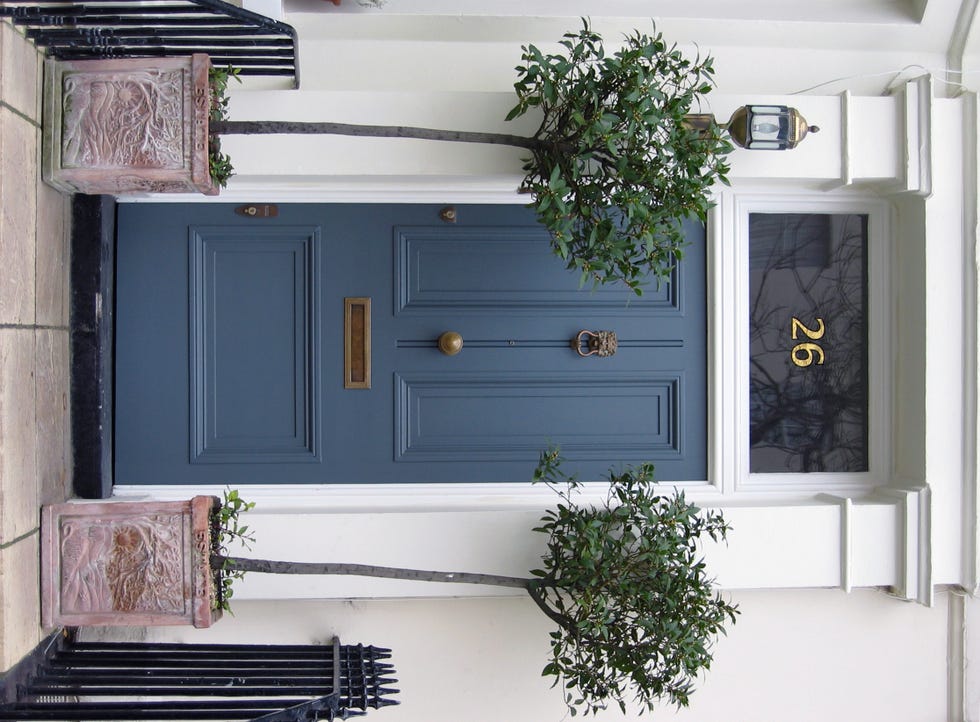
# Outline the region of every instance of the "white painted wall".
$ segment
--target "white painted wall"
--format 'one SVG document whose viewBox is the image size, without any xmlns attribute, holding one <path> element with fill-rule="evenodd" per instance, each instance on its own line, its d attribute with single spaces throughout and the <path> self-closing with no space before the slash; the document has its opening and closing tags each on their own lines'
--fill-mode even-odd
<svg viewBox="0 0 980 722">
<path fill-rule="evenodd" d="M 732 594 L 742 611 L 739 621 L 718 644 L 712 669 L 692 698 L 692 705 L 678 714 L 667 706 L 652 717 L 630 714 L 626 719 L 677 720 L 681 722 L 809 722 L 883 720 L 890 722 L 939 722 L 947 718 L 947 597 L 941 594 L 934 609 L 897 601 L 871 590 L 846 594 L 836 590 L 798 592 L 773 590 Z M 547 660 L 549 623 L 530 601 L 520 597 L 503 599 L 464 599 L 266 603 L 244 602 L 236 605 L 236 614 L 209 630 L 150 630 L 150 638 L 201 642 L 320 643 L 338 634 L 343 642 L 373 644 L 393 648 L 401 706 L 370 712 L 368 719 L 383 722 L 554 722 L 567 719 L 560 689 L 552 689 L 539 672 Z M 619 710 L 598 716 L 598 720 L 624 720 Z"/>
<path fill-rule="evenodd" d="M 712 2 L 709 7 L 680 2 L 605 2 L 600 16 L 592 3 L 586 12 L 578 12 L 573 3 L 515 1 L 508 13 L 507 4 L 445 1 L 441 12 L 425 7 L 433 3 L 400 0 L 380 12 L 361 11 L 349 0 L 338 9 L 322 0 L 286 0 L 284 20 L 300 30 L 303 86 L 312 90 L 411 90 L 436 84 L 444 90 L 493 91 L 510 89 L 522 44 L 533 43 L 546 50 L 565 32 L 579 26 L 582 15 L 591 15 L 593 25 L 611 41 L 636 28 L 649 29 L 652 21 L 669 38 L 687 49 L 700 48 L 716 56 L 719 87 L 730 93 L 753 92 L 791 93 L 834 80 L 822 92 L 835 93 L 847 88 L 858 94 L 876 94 L 897 79 L 906 78 L 926 68 L 937 74 L 947 66 L 947 51 L 956 26 L 960 0 L 928 0 L 920 22 L 910 0 L 851 0 L 847 2 Z"/>
</svg>

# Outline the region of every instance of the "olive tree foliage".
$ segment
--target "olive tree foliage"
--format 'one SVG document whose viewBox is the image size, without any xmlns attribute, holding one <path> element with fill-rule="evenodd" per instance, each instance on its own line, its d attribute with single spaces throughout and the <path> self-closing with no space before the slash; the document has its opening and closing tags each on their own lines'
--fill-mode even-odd
<svg viewBox="0 0 980 722">
<path fill-rule="evenodd" d="M 659 699 L 686 707 L 698 673 L 711 667 L 713 642 L 729 622 L 734 623 L 739 610 L 715 591 L 699 552 L 699 539 L 725 540 L 729 527 L 719 512 L 705 512 L 688 502 L 681 491 L 671 496 L 657 495 L 651 463 L 610 474 L 608 496 L 599 507 L 583 507 L 576 502 L 580 483 L 561 474 L 558 450 L 543 452 L 533 479 L 552 488 L 562 501 L 545 514 L 535 531 L 549 536 L 542 568 L 531 572 L 537 581 L 527 588 L 533 599 L 559 627 L 551 635 L 551 659 L 542 672 L 564 687 L 570 711 L 596 712 L 614 703 L 624 711 L 630 701 L 650 711 Z"/>
<path fill-rule="evenodd" d="M 621 49 L 607 55 L 601 38 L 585 19 L 581 30 L 564 34 L 559 53 L 545 54 L 533 45 L 524 46 L 515 89 L 519 101 L 507 117 L 509 121 L 534 110 L 544 116 L 525 164 L 522 190 L 533 194 L 532 206 L 552 234 L 554 250 L 587 283 L 598 284 L 621 281 L 639 295 L 645 276 L 665 277 L 683 253 L 684 237 L 677 219 L 694 215 L 703 222 L 711 205 L 710 190 L 716 181 L 728 184 L 728 155 L 734 148 L 716 123 L 699 132 L 685 124 L 685 115 L 700 112 L 700 99 L 712 89 L 714 71 L 711 57 L 688 59 L 674 46 L 668 46 L 659 32 L 649 36 L 638 31 L 627 36 Z"/>
<path fill-rule="evenodd" d="M 711 57 L 689 59 L 655 32 L 651 37 L 638 31 L 626 36 L 620 49 L 607 55 L 601 38 L 585 19 L 581 30 L 564 34 L 560 52 L 545 54 L 533 45 L 524 46 L 515 87 L 517 103 L 506 118 L 512 120 L 529 113 L 540 113 L 541 123 L 533 137 L 497 133 L 312 121 L 231 121 L 218 114 L 209 125 L 210 135 L 247 134 L 318 133 L 506 145 L 528 150 L 521 190 L 532 194 L 531 206 L 551 233 L 555 251 L 587 284 L 622 282 L 639 295 L 646 277 L 665 278 L 682 254 L 684 239 L 678 220 L 693 215 L 704 222 L 710 203 L 710 190 L 716 181 L 727 183 L 728 155 L 733 148 L 716 122 L 694 130 L 684 117 L 699 110 L 702 97 L 712 89 L 714 71 Z M 211 162 L 221 186 L 232 173 L 230 159 L 219 153 Z M 224 109 L 226 82 L 214 86 L 218 106 Z"/>
</svg>

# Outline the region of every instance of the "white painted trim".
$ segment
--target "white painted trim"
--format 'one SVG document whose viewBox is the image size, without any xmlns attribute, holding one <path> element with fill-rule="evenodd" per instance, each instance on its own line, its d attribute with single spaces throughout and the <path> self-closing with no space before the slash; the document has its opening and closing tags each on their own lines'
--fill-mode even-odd
<svg viewBox="0 0 980 722">
<path fill-rule="evenodd" d="M 933 84 L 931 76 L 923 75 L 906 83 L 904 90 L 905 146 L 905 191 L 925 197 L 931 196 L 932 190 L 932 120 Z"/>
<path fill-rule="evenodd" d="M 709 451 L 717 454 L 718 462 L 711 467 L 717 475 L 711 479 L 724 495 L 734 494 L 743 468 L 748 469 L 747 449 L 739 443 L 738 427 L 741 421 L 740 410 L 748 401 L 739 382 L 741 366 L 731 360 L 743 358 L 745 331 L 741 323 L 742 306 L 732 300 L 739 297 L 739 276 L 731 271 L 739 262 L 739 251 L 731 236 L 731 230 L 737 221 L 737 195 L 731 192 L 722 192 L 718 196 L 709 220 L 711 246 L 708 253 L 709 286 L 714 292 L 708 299 L 709 341 L 713 346 L 708 359 L 709 375 L 709 397 L 713 400 L 710 409 L 714 416 L 709 415 L 712 444 Z"/>
<path fill-rule="evenodd" d="M 248 499 L 257 503 L 255 513 L 362 513 L 536 510 L 544 508 L 555 496 L 547 487 L 521 483 L 352 484 L 313 484 L 305 485 L 255 484 L 241 490 Z M 160 499 L 181 499 L 193 494 L 209 494 L 220 496 L 227 487 L 219 485 L 118 485 L 113 488 L 113 497 L 121 500 L 145 498 Z M 582 499 L 594 502 L 604 499 L 609 485 L 601 482 L 586 482 L 582 488 Z"/>
<path fill-rule="evenodd" d="M 851 126 L 853 122 L 851 96 L 850 92 L 846 90 L 841 93 L 841 184 L 846 187 L 852 185 L 853 179 L 851 164 L 853 153 L 851 138 Z"/>
<path fill-rule="evenodd" d="M 303 505 L 309 494 L 302 498 L 281 496 L 278 508 L 247 490 L 248 499 L 260 502 L 247 521 L 258 537 L 251 557 L 310 561 L 341 560 L 397 566 L 416 566 L 422 559 L 428 568 L 481 570 L 489 573 L 520 574 L 534 567 L 543 552 L 544 538 L 531 532 L 545 509 L 554 506 L 554 496 L 540 496 L 535 507 L 491 508 L 471 498 L 472 508 L 430 510 L 373 505 L 370 509 L 343 508 L 323 498 L 311 508 Z M 904 549 L 908 501 L 904 492 L 851 504 L 852 514 L 845 514 L 846 500 L 826 498 L 776 503 L 770 498 L 757 498 L 752 504 L 720 498 L 727 520 L 734 526 L 726 544 L 706 542 L 702 548 L 711 571 L 725 589 L 744 589 L 824 587 L 880 587 L 904 591 L 909 587 L 907 565 L 898 563 L 896 551 Z M 368 581 L 313 579 L 286 581 L 257 575 L 235 597 L 254 599 L 444 596 L 486 595 L 488 590 Z M 184 486 L 172 490 L 184 498 L 192 491 Z M 297 545 L 295 539 L 310 539 L 310 544 Z M 210 490 L 195 487 L 194 494 Z"/>
<path fill-rule="evenodd" d="M 289 176 L 251 176 L 246 178 L 233 177 L 218 198 L 192 194 L 149 194 L 119 197 L 119 203 L 360 203 L 405 203 L 527 204 L 527 198 L 517 192 L 521 177 L 470 176 L 464 177 L 427 176 L 406 177 L 392 176 L 306 176 L 301 178 Z"/>
<path fill-rule="evenodd" d="M 308 513 L 433 512 L 539 510 L 555 498 L 546 488 L 523 482 L 460 483 L 384 484 L 250 484 L 241 490 L 250 500 L 258 503 L 255 513 L 278 513 L 301 512 Z M 741 491 L 736 495 L 724 493 L 707 481 L 663 482 L 664 493 L 678 488 L 699 505 L 714 507 L 761 505 L 773 507 L 810 504 L 831 498 L 821 492 L 808 489 L 756 490 Z M 149 485 L 130 484 L 113 486 L 113 500 L 178 500 L 197 494 L 221 495 L 228 487 L 224 485 Z M 581 499 L 586 503 L 597 503 L 606 497 L 608 483 L 601 482 L 583 482 Z M 854 489 L 846 497 L 859 500 L 873 498 L 875 489 Z"/>
<path fill-rule="evenodd" d="M 840 510 L 840 589 L 849 594 L 853 588 L 852 581 L 853 577 L 852 570 L 853 551 L 852 508 L 853 503 L 851 498 L 830 495 L 820 495 L 821 499 L 837 505 Z"/>
<path fill-rule="evenodd" d="M 964 126 L 963 148 L 964 154 L 963 284 L 964 348 L 973 352 L 964 354 L 963 396 L 964 400 L 963 519 L 963 532 L 964 586 L 974 594 L 980 593 L 980 495 L 978 489 L 980 470 L 980 392 L 978 360 L 980 356 L 980 268 L 978 197 L 980 190 L 977 173 L 980 168 L 980 114 L 978 110 L 978 97 L 976 93 L 964 93 L 963 98 Z"/>
<path fill-rule="evenodd" d="M 729 345 L 730 324 L 724 313 L 728 305 L 725 301 L 730 295 L 724 271 L 726 249 L 724 229 L 729 220 L 731 203 L 728 195 L 720 194 L 716 199 L 716 204 L 709 212 L 707 227 L 706 247 L 707 383 L 707 467 L 709 483 L 722 494 L 730 493 L 733 481 L 726 460 L 730 459 L 732 430 L 729 410 L 732 406 L 730 372 L 724 351 Z"/>
<path fill-rule="evenodd" d="M 852 548 L 852 525 L 851 521 L 852 499 L 846 498 L 841 500 L 841 564 L 842 568 L 841 579 L 841 587 L 843 591 L 848 592 L 852 591 L 852 576 L 851 572 Z"/>
<path fill-rule="evenodd" d="M 883 498 L 896 500 L 902 512 L 903 533 L 899 535 L 903 543 L 900 552 L 904 574 L 894 592 L 896 596 L 931 607 L 934 602 L 934 585 L 932 581 L 931 508 L 931 494 L 929 488 L 902 489 L 882 487 L 877 490 L 877 495 Z"/>
</svg>

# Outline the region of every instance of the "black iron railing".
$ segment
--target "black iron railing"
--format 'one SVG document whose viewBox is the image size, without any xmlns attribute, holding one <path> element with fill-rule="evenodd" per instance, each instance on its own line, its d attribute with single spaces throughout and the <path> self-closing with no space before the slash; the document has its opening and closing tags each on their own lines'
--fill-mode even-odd
<svg viewBox="0 0 980 722">
<path fill-rule="evenodd" d="M 342 645 L 335 638 L 332 645 L 189 645 L 181 644 L 65 643 L 63 648 L 50 652 L 23 684 L 18 685 L 16 699 L 0 705 L 0 720 L 50 720 L 107 722 L 111 720 L 251 720 L 255 722 L 292 722 L 342 719 L 364 715 L 367 709 L 397 704 L 390 696 L 399 691 L 386 686 L 395 682 L 389 650 L 370 646 Z"/>
<path fill-rule="evenodd" d="M 297 33 L 291 26 L 219 0 L 97 0 L 92 2 L 65 0 L 0 0 L 0 15 L 25 28 L 27 36 L 51 57 L 68 60 L 99 58 L 146 57 L 207 53 L 216 67 L 232 66 L 239 69 L 240 75 L 289 76 L 298 88 L 299 79 Z"/>
</svg>

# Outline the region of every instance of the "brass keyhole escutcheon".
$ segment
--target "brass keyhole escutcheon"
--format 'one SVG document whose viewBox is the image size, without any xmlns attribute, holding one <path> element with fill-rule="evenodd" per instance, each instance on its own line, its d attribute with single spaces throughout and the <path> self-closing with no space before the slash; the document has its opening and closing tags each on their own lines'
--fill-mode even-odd
<svg viewBox="0 0 980 722">
<path fill-rule="evenodd" d="M 249 204 L 235 207 L 235 212 L 239 215 L 251 218 L 270 218 L 278 216 L 278 206 L 274 204 Z"/>
<path fill-rule="evenodd" d="M 453 356 L 457 354 L 462 350 L 463 344 L 462 336 L 458 333 L 453 331 L 447 331 L 440 335 L 438 339 L 438 347 L 441 352 L 448 356 Z"/>
</svg>

